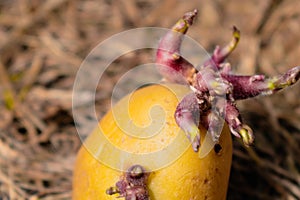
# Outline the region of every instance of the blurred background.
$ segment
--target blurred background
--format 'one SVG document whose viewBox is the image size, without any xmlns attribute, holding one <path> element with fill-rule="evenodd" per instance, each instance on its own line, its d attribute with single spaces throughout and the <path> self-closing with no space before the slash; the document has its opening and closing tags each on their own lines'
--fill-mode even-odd
<svg viewBox="0 0 300 200">
<path fill-rule="evenodd" d="M 300 64 L 300 0 L 250 0 L 246 1 L 232 0 L 200 0 L 194 1 L 172 0 L 102 0 L 95 1 L 66 0 L 0 0 L 0 200 L 17 199 L 56 199 L 71 199 L 72 170 L 76 155 L 81 143 L 76 131 L 72 116 L 72 89 L 76 73 L 85 57 L 100 42 L 119 32 L 133 28 L 151 26 L 169 28 L 186 12 L 198 8 L 199 14 L 188 34 L 210 52 L 218 45 L 224 45 L 231 37 L 231 29 L 234 24 L 241 30 L 241 40 L 237 48 L 229 59 L 236 73 L 248 75 L 256 73 L 274 76 Z M 253 128 L 256 138 L 254 146 L 247 149 L 234 137 L 234 154 L 228 194 L 228 199 L 300 199 L 300 83 L 271 97 L 261 97 L 243 101 L 238 104 L 245 122 Z M 122 74 L 137 65 L 153 61 L 153 53 L 138 51 L 118 58 L 102 77 L 104 82 L 97 89 L 96 102 L 97 114 L 101 117 L 109 109 L 111 90 Z M 88 123 L 89 112 L 81 118 Z"/>
</svg>

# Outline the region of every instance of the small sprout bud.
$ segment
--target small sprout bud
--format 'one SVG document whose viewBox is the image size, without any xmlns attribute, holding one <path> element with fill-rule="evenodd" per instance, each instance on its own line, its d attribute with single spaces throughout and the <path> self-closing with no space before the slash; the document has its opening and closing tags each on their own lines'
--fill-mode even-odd
<svg viewBox="0 0 300 200">
<path fill-rule="evenodd" d="M 117 187 L 111 187 L 106 190 L 106 194 L 111 195 L 120 193 L 120 192 Z"/>
<path fill-rule="evenodd" d="M 180 59 L 180 55 L 177 53 L 173 53 L 175 54 L 172 54 L 173 59 L 175 60 L 179 60 Z"/>
<path fill-rule="evenodd" d="M 144 171 L 142 167 L 139 165 L 136 165 L 132 166 L 130 169 L 129 167 L 129 172 L 128 172 L 131 177 L 134 178 L 141 178 L 139 177 L 143 176 Z"/>
<path fill-rule="evenodd" d="M 123 197 L 127 200 L 149 200 L 149 195 L 147 187 L 148 173 L 145 173 L 145 172 L 144 168 L 140 165 L 132 165 L 127 171 L 124 175 L 120 177 L 120 179 L 116 184 L 116 186 L 108 188 L 105 193 L 109 195 L 119 194 L 118 198 L 119 197 Z"/>
<path fill-rule="evenodd" d="M 249 146 L 254 142 L 254 137 L 252 129 L 248 126 L 247 125 L 243 125 L 243 126 L 239 132 L 240 135 L 243 141 L 244 145 L 248 147 Z"/>
<path fill-rule="evenodd" d="M 300 65 L 289 70 L 284 74 L 280 76 L 272 78 L 269 81 L 269 89 L 272 90 L 279 90 L 287 87 L 294 84 L 295 83 L 299 80 L 300 76 Z"/>
<path fill-rule="evenodd" d="M 198 11 L 199 10 L 195 9 L 193 11 L 185 13 L 183 17 L 184 20 L 187 21 L 188 25 L 192 25 L 195 17 L 198 13 Z"/>
<path fill-rule="evenodd" d="M 193 21 L 198 12 L 196 9 L 194 11 L 185 13 L 183 17 L 181 18 L 183 19 L 178 20 L 178 22 L 173 26 L 172 30 L 182 33 L 186 33 L 189 27 L 189 26 L 193 24 Z"/>
</svg>

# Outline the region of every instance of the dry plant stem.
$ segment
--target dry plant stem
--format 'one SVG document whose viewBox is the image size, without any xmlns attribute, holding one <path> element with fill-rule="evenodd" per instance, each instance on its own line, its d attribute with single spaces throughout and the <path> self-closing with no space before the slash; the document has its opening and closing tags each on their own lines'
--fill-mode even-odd
<svg viewBox="0 0 300 200">
<path fill-rule="evenodd" d="M 286 195 L 286 191 L 287 191 L 296 197 L 298 197 L 300 191 L 298 185 L 300 183 L 299 174 L 296 173 L 294 174 L 289 173 L 287 170 L 277 165 L 274 165 L 274 163 L 262 158 L 260 158 L 258 154 L 251 148 L 246 148 L 246 150 L 251 159 L 255 162 L 259 168 L 260 169 L 257 169 L 260 175 L 271 185 L 276 188 L 276 190 L 282 193 L 282 195 Z M 245 159 L 249 159 L 249 157 L 245 156 L 247 155 L 240 152 L 235 151 L 234 153 L 238 155 L 240 158 Z M 273 184 L 275 179 L 278 184 Z"/>
<path fill-rule="evenodd" d="M 256 30 L 256 33 L 259 34 L 262 32 L 265 26 L 270 18 L 270 17 L 272 14 L 276 9 L 283 1 L 284 0 L 271 0 L 269 3 L 269 4 L 265 11 Z"/>
<path fill-rule="evenodd" d="M 225 62 L 226 59 L 236 47 L 240 38 L 240 31 L 235 27 L 233 27 L 232 39 L 225 47 L 221 48 L 217 46 L 212 55 L 197 71 L 191 63 L 181 57 L 180 52 L 181 43 L 184 35 L 192 24 L 197 12 L 197 10 L 185 14 L 160 41 L 156 59 L 157 64 L 159 64 L 158 69 L 165 79 L 170 82 L 184 84 L 188 83 L 194 94 L 190 94 L 184 98 L 178 105 L 175 115 L 176 122 L 185 132 L 192 144 L 194 151 L 198 151 L 200 144 L 200 136 L 197 128 L 199 124 L 199 115 L 200 117 L 200 123 L 207 128 L 214 141 L 218 142 L 218 124 L 222 123 L 222 117 L 227 123 L 232 133 L 237 137 L 241 137 L 245 145 L 248 146 L 252 144 L 254 140 L 253 132 L 249 126 L 243 123 L 238 109 L 236 106 L 236 101 L 253 97 L 260 95 L 269 95 L 294 84 L 300 79 L 300 65 L 289 70 L 285 73 L 279 76 L 267 78 L 263 75 L 243 76 L 234 74 L 231 70 L 230 64 Z"/>
<path fill-rule="evenodd" d="M 40 130 L 44 130 L 46 128 L 46 124 L 33 113 L 30 108 L 26 106 L 22 103 L 26 96 L 31 86 L 36 79 L 38 74 L 42 67 L 43 61 L 43 56 L 36 56 L 29 70 L 25 75 L 22 80 L 23 87 L 18 93 L 13 87 L 6 68 L 0 60 L 0 82 L 4 88 L 3 91 L 4 101 L 6 108 L 14 112 L 15 116 L 23 123 L 27 130 L 33 130 L 28 132 L 35 135 L 36 131 L 35 127 Z M 38 141 L 31 140 L 32 145 L 33 144 Z M 36 137 L 31 137 L 34 138 Z"/>
<path fill-rule="evenodd" d="M 48 159 L 50 154 L 47 151 L 37 144 L 42 141 L 38 138 L 43 135 L 37 133 L 37 129 L 43 132 L 47 127 L 45 123 L 37 116 L 32 112 L 30 108 L 22 103 L 27 94 L 26 90 L 29 89 L 41 68 L 42 64 L 42 57 L 36 56 L 29 71 L 27 72 L 22 81 L 24 83 L 22 88 L 18 93 L 14 88 L 5 66 L 0 61 L 0 82 L 3 88 L 4 96 L 4 101 L 6 105 L 6 109 L 10 110 L 13 116 L 17 119 L 19 124 L 24 127 L 30 139 L 28 142 L 32 147 L 24 149 L 24 144 L 19 143 L 20 137 L 18 139 L 19 134 L 13 134 L 12 137 L 5 135 L 5 132 L 1 132 L 1 138 L 4 137 L 7 144 L 1 146 L 6 150 L 2 153 L 5 163 L 1 163 L 0 180 L 7 180 L 4 182 L 9 188 L 9 196 L 13 199 L 29 199 L 30 197 L 23 189 L 32 190 L 37 190 L 42 191 L 43 189 L 45 193 L 50 193 L 54 191 L 61 192 L 66 189 L 60 187 L 48 189 L 40 187 L 32 186 L 33 184 L 28 183 L 24 180 L 20 181 L 20 173 L 22 178 L 26 177 L 27 175 L 33 177 L 41 177 L 40 183 L 44 179 L 48 178 L 49 179 L 53 178 L 53 174 L 47 178 L 46 173 L 40 174 L 36 173 L 45 169 L 35 170 L 32 167 L 31 170 L 35 171 L 34 175 L 29 172 L 25 173 L 21 171 L 16 167 L 12 167 L 17 165 L 13 160 L 18 160 L 17 164 L 26 165 L 27 161 L 32 164 L 36 161 L 30 161 L 23 155 L 28 155 L 33 154 L 32 151 L 40 153 L 34 157 L 40 156 L 44 159 Z M 17 184 L 16 182 L 21 182 Z"/>
<path fill-rule="evenodd" d="M 6 41 L 2 46 L 0 49 L 0 52 L 3 52 L 12 46 L 19 41 L 23 33 L 29 29 L 32 28 L 33 25 L 38 23 L 39 22 L 47 16 L 51 11 L 60 6 L 67 1 L 65 0 L 49 0 L 42 4 L 41 8 L 37 9 L 37 12 L 32 15 L 27 15 L 28 17 L 24 19 L 20 20 L 16 20 L 19 22 L 15 25 L 15 27 L 13 31 L 8 37 Z"/>
</svg>

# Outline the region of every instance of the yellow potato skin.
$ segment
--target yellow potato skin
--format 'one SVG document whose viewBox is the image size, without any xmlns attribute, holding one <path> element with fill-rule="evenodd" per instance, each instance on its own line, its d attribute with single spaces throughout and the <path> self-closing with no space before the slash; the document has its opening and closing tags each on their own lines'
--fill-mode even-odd
<svg viewBox="0 0 300 200">
<path fill-rule="evenodd" d="M 186 149 L 180 157 L 170 164 L 150 173 L 148 181 L 148 187 L 151 200 L 203 200 L 207 199 L 214 200 L 221 200 L 226 198 L 232 155 L 232 145 L 231 134 L 226 124 L 221 135 L 219 143 L 222 147 L 221 151 L 217 153 L 214 149 L 205 157 L 200 159 L 197 153 L 193 151 L 191 145 Z M 177 134 L 184 134 L 175 123 L 174 117 L 174 113 L 179 100 L 189 91 L 179 85 L 171 85 L 167 86 L 172 90 L 160 85 L 153 85 L 137 90 L 132 94 L 122 99 L 115 107 L 117 110 L 127 106 L 125 102 L 129 102 L 128 107 L 129 116 L 134 123 L 141 125 L 146 125 L 152 122 L 148 112 L 151 107 L 158 104 L 164 109 L 166 122 L 160 133 L 140 143 L 138 139 L 127 135 L 120 129 L 115 121 L 112 111 L 108 112 L 99 123 L 102 129 L 103 134 L 109 139 L 112 144 L 132 153 L 144 153 L 151 152 L 163 149 L 169 145 Z M 85 144 L 79 151 L 75 165 L 73 177 L 73 189 L 72 200 L 109 200 L 118 199 L 116 195 L 108 196 L 105 190 L 114 185 L 124 173 L 103 164 L 90 154 L 98 149 L 99 131 L 97 127 L 94 132 L 89 136 Z M 201 128 L 201 142 L 205 136 L 206 131 Z M 124 122 L 128 122 L 127 114 L 123 120 L 122 116 L 118 119 Z M 112 156 L 117 160 L 119 159 L 118 155 L 111 155 L 110 151 L 105 154 Z"/>
</svg>

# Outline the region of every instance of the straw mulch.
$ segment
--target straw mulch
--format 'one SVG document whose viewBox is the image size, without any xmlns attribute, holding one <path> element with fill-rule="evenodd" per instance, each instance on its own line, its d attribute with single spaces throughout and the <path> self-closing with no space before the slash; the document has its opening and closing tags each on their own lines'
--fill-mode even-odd
<svg viewBox="0 0 300 200">
<path fill-rule="evenodd" d="M 127 1 L 115 0 L 83 1 L 77 0 L 49 0 L 45 1 L 31 0 L 1 0 L 0 5 L 0 155 L 0 199 L 44 199 L 71 199 L 71 185 L 73 165 L 77 151 L 81 144 L 72 118 L 72 88 L 76 73 L 85 57 L 98 43 L 117 33 L 131 28 L 152 26 L 169 28 L 184 12 L 198 8 L 200 14 L 188 34 L 205 47 L 210 53 L 216 44 L 224 45 L 231 37 L 231 26 L 236 25 L 241 31 L 241 42 L 229 60 L 237 73 L 244 74 L 262 73 L 270 76 L 279 74 L 296 65 L 300 65 L 300 2 L 296 0 L 269 0 L 265 1 L 253 0 L 245 1 L 231 0 L 227 1 L 215 0 L 187 1 L 165 0 L 131 0 Z M 261 97 L 240 102 L 239 107 L 243 114 L 244 121 L 253 127 L 256 137 L 255 146 L 246 150 L 235 137 L 234 140 L 234 152 L 228 199 L 300 199 L 300 83 L 271 97 Z M 141 51 L 122 57 L 111 65 L 110 71 L 103 75 L 104 84 L 99 86 L 96 97 L 96 108 L 100 118 L 109 108 L 111 91 L 120 76 L 129 69 L 139 64 L 149 62 L 154 54 Z M 89 116 L 83 116 L 83 120 L 88 121 Z"/>
</svg>

